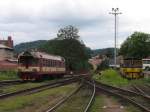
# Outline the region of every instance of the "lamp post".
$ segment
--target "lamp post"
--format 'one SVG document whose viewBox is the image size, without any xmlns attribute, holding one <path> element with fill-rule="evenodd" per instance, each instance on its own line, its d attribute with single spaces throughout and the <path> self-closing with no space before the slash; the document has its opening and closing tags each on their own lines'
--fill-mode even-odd
<svg viewBox="0 0 150 112">
<path fill-rule="evenodd" d="M 119 8 L 112 8 L 112 12 L 110 12 L 108 13 L 114 15 L 115 19 L 114 27 L 115 25 L 114 30 L 114 48 L 115 46 L 114 51 L 114 62 L 115 68 L 117 63 L 116 60 L 117 53 L 116 46 L 117 35 L 117 31 L 116 18 L 117 20 L 116 16 L 123 13 L 119 12 Z"/>
</svg>

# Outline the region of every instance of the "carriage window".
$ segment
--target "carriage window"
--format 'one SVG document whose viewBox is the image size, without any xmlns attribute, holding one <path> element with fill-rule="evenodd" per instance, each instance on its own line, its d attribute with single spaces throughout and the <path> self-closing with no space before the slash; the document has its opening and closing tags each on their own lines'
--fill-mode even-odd
<svg viewBox="0 0 150 112">
<path fill-rule="evenodd" d="M 150 64 L 150 60 L 143 60 L 143 64 Z"/>
<path fill-rule="evenodd" d="M 61 61 L 58 61 L 58 67 L 61 67 Z"/>
<path fill-rule="evenodd" d="M 54 68 L 56 65 L 56 61 L 54 59 Z"/>
<path fill-rule="evenodd" d="M 46 67 L 48 67 L 48 60 L 46 58 Z"/>
<path fill-rule="evenodd" d="M 52 68 L 54 65 L 54 60 L 52 60 Z"/>
<path fill-rule="evenodd" d="M 56 67 L 59 67 L 59 61 L 56 61 Z"/>
<path fill-rule="evenodd" d="M 52 67 L 52 60 L 49 61 L 50 67 Z"/>
</svg>

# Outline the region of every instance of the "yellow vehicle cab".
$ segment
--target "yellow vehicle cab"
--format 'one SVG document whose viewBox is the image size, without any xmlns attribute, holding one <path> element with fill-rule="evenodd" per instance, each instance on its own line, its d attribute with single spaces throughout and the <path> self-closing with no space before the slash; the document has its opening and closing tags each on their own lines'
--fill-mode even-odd
<svg viewBox="0 0 150 112">
<path fill-rule="evenodd" d="M 122 60 L 120 66 L 120 72 L 122 76 L 128 79 L 137 79 L 143 77 L 142 70 L 142 60 L 137 58 L 126 58 Z"/>
</svg>

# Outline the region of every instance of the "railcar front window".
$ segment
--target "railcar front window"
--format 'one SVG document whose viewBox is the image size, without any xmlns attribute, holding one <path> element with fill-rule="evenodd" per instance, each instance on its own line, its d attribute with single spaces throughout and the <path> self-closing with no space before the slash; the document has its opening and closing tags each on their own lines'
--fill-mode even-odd
<svg viewBox="0 0 150 112">
<path fill-rule="evenodd" d="M 27 68 L 30 66 L 37 66 L 38 64 L 38 60 L 34 58 L 28 57 L 21 57 L 19 60 L 19 65 L 24 66 Z"/>
</svg>

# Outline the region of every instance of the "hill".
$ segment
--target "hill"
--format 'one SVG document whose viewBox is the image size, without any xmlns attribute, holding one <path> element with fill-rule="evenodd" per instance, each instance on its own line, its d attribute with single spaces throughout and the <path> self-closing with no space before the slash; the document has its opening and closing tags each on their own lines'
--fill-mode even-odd
<svg viewBox="0 0 150 112">
<path fill-rule="evenodd" d="M 36 40 L 38 41 L 33 41 L 29 42 L 21 43 L 15 46 L 14 47 L 15 52 L 18 53 L 19 53 L 28 49 L 36 49 L 40 47 L 41 46 L 45 45 L 48 41 L 46 40 Z M 102 55 L 106 55 L 110 57 L 112 57 L 113 56 L 114 48 L 110 48 L 96 49 L 91 50 L 89 47 L 86 47 L 87 53 L 91 56 L 95 56 L 99 54 Z"/>
<path fill-rule="evenodd" d="M 18 44 L 15 46 L 14 47 L 15 52 L 18 53 L 19 53 L 26 50 L 31 49 L 33 49 L 40 48 L 38 47 L 46 43 L 48 41 L 46 40 L 36 40 L 38 41 L 27 42 Z"/>
<path fill-rule="evenodd" d="M 113 54 L 114 50 L 114 48 L 104 48 L 102 49 L 96 49 L 92 50 L 92 56 L 95 56 L 99 54 L 100 55 L 107 55 L 109 57 L 113 57 L 114 52 Z"/>
</svg>

